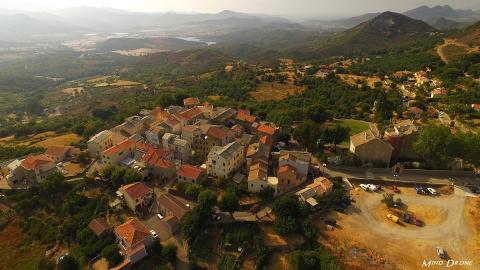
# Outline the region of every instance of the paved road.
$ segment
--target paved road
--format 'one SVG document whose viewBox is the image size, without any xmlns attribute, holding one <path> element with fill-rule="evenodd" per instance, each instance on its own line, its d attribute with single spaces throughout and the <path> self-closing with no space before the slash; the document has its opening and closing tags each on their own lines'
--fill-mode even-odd
<svg viewBox="0 0 480 270">
<path fill-rule="evenodd" d="M 448 184 L 451 182 L 448 178 L 452 177 L 457 184 L 463 184 L 466 182 L 474 182 L 479 183 L 480 179 L 477 177 L 461 175 L 455 176 L 455 171 L 447 171 L 444 173 L 439 174 L 434 172 L 429 173 L 429 170 L 423 170 L 416 174 L 415 172 L 410 172 L 402 174 L 398 177 L 394 177 L 392 172 L 387 169 L 371 169 L 351 167 L 327 166 L 320 169 L 325 173 L 333 177 L 360 178 L 375 180 L 403 181 L 410 182 L 418 182 L 431 183 Z"/>
</svg>

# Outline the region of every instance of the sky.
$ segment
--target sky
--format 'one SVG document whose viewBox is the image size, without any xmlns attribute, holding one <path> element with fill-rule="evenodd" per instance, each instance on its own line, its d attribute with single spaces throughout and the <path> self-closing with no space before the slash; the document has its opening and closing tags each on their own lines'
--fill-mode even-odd
<svg viewBox="0 0 480 270">
<path fill-rule="evenodd" d="M 363 13 L 385 11 L 387 10 L 400 12 L 423 5 L 443 5 L 448 4 L 455 8 L 469 8 L 480 9 L 480 4 L 479 0 L 333 0 L 225 0 L 39 0 L 0 0 L 0 9 L 9 9 L 39 11 L 47 11 L 69 7 L 81 6 L 104 7 L 108 7 L 133 11 L 151 12 L 160 11 L 201 12 L 206 12 L 211 13 L 223 10 L 231 10 L 241 12 L 271 14 L 271 15 L 298 16 L 308 16 L 323 15 L 332 17 L 344 15 L 358 15 Z"/>
</svg>

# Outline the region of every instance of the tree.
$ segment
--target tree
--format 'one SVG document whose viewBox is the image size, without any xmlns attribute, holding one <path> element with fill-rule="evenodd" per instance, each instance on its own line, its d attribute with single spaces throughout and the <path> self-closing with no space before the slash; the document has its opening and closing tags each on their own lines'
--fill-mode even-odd
<svg viewBox="0 0 480 270">
<path fill-rule="evenodd" d="M 60 258 L 57 268 L 59 270 L 75 270 L 79 269 L 79 266 L 77 260 L 71 255 L 67 254 Z"/>
<path fill-rule="evenodd" d="M 277 216 L 274 221 L 274 227 L 275 231 L 281 235 L 285 235 L 291 233 L 297 232 L 298 230 L 298 224 L 296 219 L 292 216 Z"/>
<path fill-rule="evenodd" d="M 177 259 L 177 246 L 176 246 L 171 243 L 168 243 L 162 250 L 162 257 L 167 261 L 173 265 L 174 265 Z"/>
<path fill-rule="evenodd" d="M 109 267 L 112 267 L 122 262 L 123 258 L 119 252 L 120 250 L 117 244 L 114 244 L 107 246 L 102 250 L 101 255 L 108 261 Z"/>
<path fill-rule="evenodd" d="M 350 128 L 341 126 L 342 125 L 336 124 L 334 126 L 330 126 L 324 130 L 323 131 L 321 142 L 334 144 L 335 149 L 337 145 L 338 144 L 346 140 L 349 136 Z"/>
<path fill-rule="evenodd" d="M 234 212 L 238 209 L 239 204 L 238 199 L 234 193 L 232 192 L 226 192 L 222 197 L 219 202 L 219 206 L 221 210 L 226 211 L 232 214 Z"/>
<path fill-rule="evenodd" d="M 197 201 L 197 206 L 208 209 L 210 209 L 215 205 L 217 201 L 217 198 L 216 193 L 210 190 L 205 190 L 199 193 Z"/>
<path fill-rule="evenodd" d="M 383 195 L 383 199 L 381 201 L 382 203 L 386 203 L 384 204 L 389 208 L 393 207 L 395 203 L 394 196 L 394 194 L 390 193 L 384 193 Z"/>
<path fill-rule="evenodd" d="M 427 161 L 431 161 L 435 164 L 443 163 L 447 161 L 455 149 L 454 141 L 452 135 L 450 131 L 447 127 L 441 126 L 428 125 L 424 127 L 420 130 L 416 141 L 414 144 L 414 150 Z"/>
</svg>

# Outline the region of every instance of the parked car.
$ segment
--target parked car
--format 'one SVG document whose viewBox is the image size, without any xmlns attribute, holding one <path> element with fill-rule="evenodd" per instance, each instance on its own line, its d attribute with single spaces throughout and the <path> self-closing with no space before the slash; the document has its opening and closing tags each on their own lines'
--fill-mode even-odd
<svg viewBox="0 0 480 270">
<path fill-rule="evenodd" d="M 157 239 L 158 238 L 158 234 L 153 230 L 150 230 L 150 233 L 154 239 Z"/>
<path fill-rule="evenodd" d="M 400 222 L 399 221 L 399 218 L 396 216 L 392 214 L 387 214 L 387 218 L 396 223 Z"/>
<path fill-rule="evenodd" d="M 161 214 L 157 214 L 157 217 L 161 220 L 165 217 Z"/>
<path fill-rule="evenodd" d="M 366 191 L 370 191 L 369 186 L 366 184 L 360 184 L 359 186 L 364 190 Z"/>
<path fill-rule="evenodd" d="M 378 186 L 373 184 L 368 184 L 368 187 L 370 191 L 377 191 L 378 190 Z"/>
<path fill-rule="evenodd" d="M 332 226 L 336 226 L 336 220 L 332 219 L 327 219 L 323 222 L 325 222 L 325 224 Z"/>
<path fill-rule="evenodd" d="M 412 216 L 408 214 L 404 214 L 403 217 L 403 221 L 407 223 L 412 223 Z"/>
<path fill-rule="evenodd" d="M 412 223 L 413 224 L 419 227 L 423 227 L 424 226 L 424 222 L 414 217 L 413 216 Z"/>
<path fill-rule="evenodd" d="M 436 247 L 436 252 L 439 258 L 444 259 L 448 259 L 447 255 L 445 251 L 442 247 Z"/>
<path fill-rule="evenodd" d="M 436 196 L 438 194 L 436 190 L 433 188 L 429 187 L 428 189 L 427 187 L 427 190 L 431 195 Z"/>
<path fill-rule="evenodd" d="M 428 191 L 427 191 L 423 188 L 419 186 L 417 186 L 416 188 L 415 186 L 416 193 L 421 195 L 425 195 L 428 194 Z"/>
<path fill-rule="evenodd" d="M 351 200 L 348 198 L 343 198 L 340 202 L 347 205 L 351 205 Z"/>
<path fill-rule="evenodd" d="M 404 206 L 404 204 L 400 198 L 397 198 L 395 202 L 394 203 L 393 207 L 399 209 L 403 208 Z"/>
<path fill-rule="evenodd" d="M 223 218 L 221 216 L 214 213 L 211 215 L 211 220 L 214 221 L 219 221 Z"/>
</svg>

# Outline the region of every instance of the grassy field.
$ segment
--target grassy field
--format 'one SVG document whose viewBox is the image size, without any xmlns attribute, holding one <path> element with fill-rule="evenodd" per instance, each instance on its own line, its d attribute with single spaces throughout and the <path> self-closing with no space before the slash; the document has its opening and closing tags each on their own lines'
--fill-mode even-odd
<svg viewBox="0 0 480 270">
<path fill-rule="evenodd" d="M 70 133 L 68 134 L 62 135 L 48 138 L 44 140 L 43 140 L 30 145 L 32 146 L 43 147 L 45 148 L 54 145 L 65 145 L 67 146 L 73 143 L 78 143 L 81 139 L 81 137 L 76 134 Z"/>
<path fill-rule="evenodd" d="M 358 80 L 366 82 L 368 86 L 373 88 L 375 87 L 375 83 L 380 82 L 381 84 L 382 80 L 378 77 L 377 76 L 369 77 L 356 75 L 344 74 L 339 74 L 338 76 L 345 82 L 353 86 L 357 86 L 359 83 L 357 82 Z"/>
<path fill-rule="evenodd" d="M 299 94 L 305 90 L 305 88 L 301 86 L 297 86 L 290 83 L 283 84 L 274 82 L 264 82 L 259 84 L 255 91 L 249 93 L 257 101 L 281 100 L 289 96 L 293 96 Z"/>
<path fill-rule="evenodd" d="M 350 129 L 349 136 L 359 133 L 368 129 L 369 127 L 369 122 L 359 120 L 351 119 L 336 119 L 338 120 L 334 120 L 334 122 L 344 127 L 348 127 Z M 349 139 L 348 139 L 340 144 L 343 146 L 348 146 L 349 144 Z"/>
<path fill-rule="evenodd" d="M 22 232 L 21 228 L 16 225 L 14 221 L 13 221 L 0 231 L 0 270 L 31 270 L 37 269 L 37 264 L 44 256 L 45 252 L 45 248 L 35 243 L 29 243 L 26 235 Z"/>
</svg>

